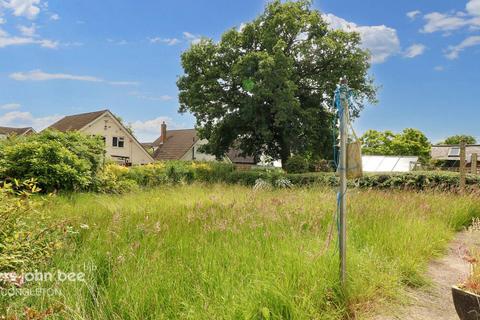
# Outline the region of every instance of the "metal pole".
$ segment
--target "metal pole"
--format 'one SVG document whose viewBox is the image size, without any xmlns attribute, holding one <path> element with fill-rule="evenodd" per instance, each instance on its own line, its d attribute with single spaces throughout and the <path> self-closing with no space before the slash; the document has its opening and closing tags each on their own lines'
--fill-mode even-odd
<svg viewBox="0 0 480 320">
<path fill-rule="evenodd" d="M 347 147 L 348 125 L 348 118 L 349 114 L 348 105 L 348 89 L 346 81 L 342 81 L 342 87 L 340 91 L 340 100 L 343 110 L 340 121 L 340 168 L 339 173 L 340 177 L 339 196 L 340 194 L 339 212 L 340 228 L 339 232 L 340 266 L 340 278 L 342 287 L 345 287 L 346 279 L 346 220 L 347 210 L 346 206 L 347 202 L 346 200 L 347 184 Z"/>
<path fill-rule="evenodd" d="M 464 141 L 463 140 L 460 144 L 460 168 L 459 166 L 460 174 L 460 192 L 464 193 L 465 192 L 466 180 L 466 145 Z"/>
</svg>

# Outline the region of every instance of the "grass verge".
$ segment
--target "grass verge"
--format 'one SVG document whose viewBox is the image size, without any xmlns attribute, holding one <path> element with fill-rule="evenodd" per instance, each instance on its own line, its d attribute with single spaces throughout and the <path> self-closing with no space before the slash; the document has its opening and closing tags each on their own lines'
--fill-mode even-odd
<svg viewBox="0 0 480 320">
<path fill-rule="evenodd" d="M 73 227 L 71 241 L 52 259 L 51 270 L 85 273 L 85 281 L 38 281 L 29 285 L 57 290 L 52 295 L 20 296 L 3 303 L 2 310 L 8 315 L 18 314 L 26 306 L 41 313 L 51 309 L 50 319 L 340 319 L 364 315 L 379 301 L 395 298 L 404 286 L 419 286 L 425 283 L 422 273 L 431 258 L 440 254 L 454 233 L 476 216 L 480 216 L 480 206 L 474 197 L 439 193 L 418 193 L 403 191 L 353 191 L 349 192 L 348 219 L 348 287 L 345 293 L 340 290 L 338 279 L 338 264 L 335 239 L 325 252 L 325 244 L 335 208 L 335 195 L 332 190 L 318 188 L 260 191 L 241 186 L 207 185 L 194 185 L 166 187 L 119 196 L 81 194 L 54 198 L 42 208 L 51 219 L 68 219 Z"/>
</svg>

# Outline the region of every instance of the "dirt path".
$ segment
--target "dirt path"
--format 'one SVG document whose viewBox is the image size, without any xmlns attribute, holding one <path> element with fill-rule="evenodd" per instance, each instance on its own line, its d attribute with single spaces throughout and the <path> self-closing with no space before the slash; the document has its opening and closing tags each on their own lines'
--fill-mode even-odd
<svg viewBox="0 0 480 320">
<path fill-rule="evenodd" d="M 480 245 L 480 241 L 477 236 L 473 241 L 470 233 L 463 232 L 458 234 L 449 246 L 447 255 L 430 263 L 427 273 L 427 276 L 432 280 L 433 286 L 422 290 L 412 290 L 407 293 L 407 304 L 400 306 L 389 306 L 383 310 L 382 315 L 378 315 L 372 318 L 372 320 L 395 320 L 399 319 L 408 320 L 457 320 L 459 319 L 455 311 L 451 295 L 451 286 L 458 283 L 468 275 L 469 267 L 462 259 L 462 248 L 465 248 L 465 243 L 473 243 L 477 246 Z"/>
</svg>

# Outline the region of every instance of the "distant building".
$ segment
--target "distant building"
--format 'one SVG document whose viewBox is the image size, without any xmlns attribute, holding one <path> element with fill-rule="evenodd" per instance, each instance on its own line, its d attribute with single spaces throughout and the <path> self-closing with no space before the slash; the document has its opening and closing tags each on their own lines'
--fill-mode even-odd
<svg viewBox="0 0 480 320">
<path fill-rule="evenodd" d="M 47 128 L 64 132 L 73 131 L 78 131 L 88 135 L 93 135 L 102 136 L 105 142 L 106 155 L 116 162 L 125 165 L 132 165 L 147 164 L 155 161 L 152 157 L 134 136 L 108 109 L 99 111 L 66 116 Z"/>
<path fill-rule="evenodd" d="M 22 136 L 36 133 L 36 132 L 33 128 L 29 127 L 22 128 L 4 127 L 0 127 L 0 139 L 5 139 L 9 137 L 10 136 L 14 136 L 14 135 L 18 136 Z"/>
<path fill-rule="evenodd" d="M 386 156 L 366 155 L 362 155 L 362 161 L 363 171 L 368 173 L 369 172 L 386 172 L 408 172 L 413 170 L 417 164 L 419 158 L 415 156 Z"/>
<path fill-rule="evenodd" d="M 434 145 L 431 149 L 431 159 L 436 160 L 443 161 L 447 169 L 449 167 L 454 168 L 459 167 L 460 159 L 460 145 Z M 472 154 L 476 153 L 480 160 L 480 144 L 474 144 L 472 145 L 466 145 L 465 149 L 467 166 L 470 166 L 472 157 Z"/>
<path fill-rule="evenodd" d="M 155 160 L 163 161 L 168 160 L 201 161 L 216 161 L 216 156 L 200 151 L 201 146 L 205 145 L 208 141 L 205 139 L 200 139 L 196 130 L 196 129 L 167 130 L 167 126 L 164 122 L 161 126 L 161 136 L 152 143 L 143 143 L 144 146 L 153 150 L 153 156 Z M 240 155 L 240 151 L 236 149 L 232 149 L 224 155 L 223 161 L 232 163 L 239 167 L 247 169 L 257 164 L 256 163 L 253 157 Z"/>
</svg>

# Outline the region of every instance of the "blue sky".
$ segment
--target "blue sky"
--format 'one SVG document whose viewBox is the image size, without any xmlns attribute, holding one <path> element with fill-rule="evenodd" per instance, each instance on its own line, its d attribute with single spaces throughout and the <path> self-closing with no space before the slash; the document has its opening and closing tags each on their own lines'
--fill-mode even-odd
<svg viewBox="0 0 480 320">
<path fill-rule="evenodd" d="M 159 135 L 161 121 L 166 120 L 171 128 L 186 128 L 194 126 L 193 116 L 177 114 L 178 106 L 176 80 L 182 73 L 179 55 L 202 36 L 218 39 L 225 30 L 251 20 L 263 11 L 266 0 L 225 1 L 221 0 L 179 0 L 173 1 L 93 0 L 0 0 L 0 126 L 33 126 L 39 130 L 65 115 L 108 108 L 132 124 L 139 139 L 147 142 Z M 359 134 L 369 129 L 401 131 L 405 127 L 420 128 L 434 143 L 451 134 L 465 133 L 480 137 L 480 0 L 406 1 L 364 0 L 316 0 L 313 5 L 323 12 L 331 27 L 361 32 L 364 46 L 374 54 L 371 73 L 380 87 L 378 105 L 367 107 L 355 124 Z"/>
</svg>

